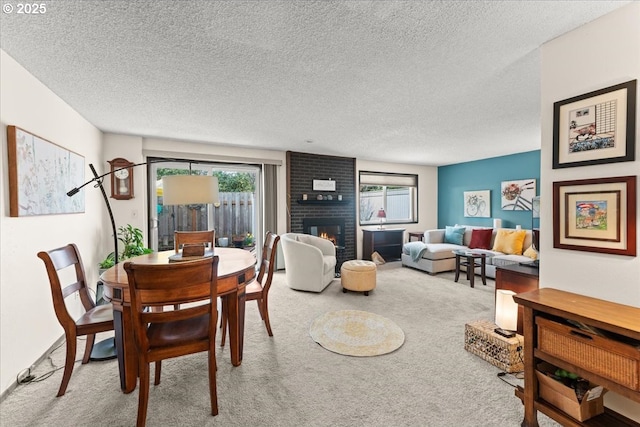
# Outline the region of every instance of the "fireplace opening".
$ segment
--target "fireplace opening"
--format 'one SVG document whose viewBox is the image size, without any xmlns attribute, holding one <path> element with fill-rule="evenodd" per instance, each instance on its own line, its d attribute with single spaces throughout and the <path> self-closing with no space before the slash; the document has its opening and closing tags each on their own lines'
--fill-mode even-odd
<svg viewBox="0 0 640 427">
<path fill-rule="evenodd" d="M 345 248 L 345 234 L 344 230 L 345 226 L 345 222 L 344 218 L 303 218 L 303 233 L 308 234 L 327 239 L 332 242 L 335 246 Z"/>
</svg>

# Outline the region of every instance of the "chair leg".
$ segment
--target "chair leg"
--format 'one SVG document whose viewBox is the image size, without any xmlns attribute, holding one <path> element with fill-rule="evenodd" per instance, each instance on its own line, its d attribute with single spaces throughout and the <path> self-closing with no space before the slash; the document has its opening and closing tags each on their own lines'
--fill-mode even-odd
<svg viewBox="0 0 640 427">
<path fill-rule="evenodd" d="M 139 398 L 137 420 L 136 427 L 144 427 L 146 423 L 146 419 L 148 403 L 149 391 L 149 385 L 150 363 L 139 362 Z"/>
<path fill-rule="evenodd" d="M 217 387 L 216 380 L 216 373 L 217 365 L 216 367 L 215 348 L 210 348 L 208 353 L 209 371 L 209 386 L 210 390 L 211 410 L 211 414 L 214 416 L 218 415 Z M 215 347 L 212 344 L 211 347 Z"/>
<path fill-rule="evenodd" d="M 64 395 L 66 391 L 74 366 L 76 353 L 76 335 L 71 333 L 66 333 L 66 355 L 64 372 L 62 381 L 58 392 L 57 397 L 60 397 Z"/>
<path fill-rule="evenodd" d="M 82 364 L 84 364 L 88 363 L 90 358 L 91 354 L 95 341 L 95 334 L 90 334 L 86 335 L 86 343 L 85 350 L 82 362 Z"/>
<path fill-rule="evenodd" d="M 154 385 L 158 385 L 160 384 L 161 372 L 161 361 L 156 361 L 155 364 L 154 381 Z"/>
<path fill-rule="evenodd" d="M 269 336 L 273 336 L 272 330 L 270 325 L 270 321 L 269 319 L 267 299 L 260 299 L 262 300 L 258 300 L 259 305 L 261 314 L 263 319 Z"/>
</svg>

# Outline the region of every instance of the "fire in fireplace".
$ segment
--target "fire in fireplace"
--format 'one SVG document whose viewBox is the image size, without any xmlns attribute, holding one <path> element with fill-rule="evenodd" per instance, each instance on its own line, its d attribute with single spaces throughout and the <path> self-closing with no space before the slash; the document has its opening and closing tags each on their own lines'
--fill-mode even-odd
<svg viewBox="0 0 640 427">
<path fill-rule="evenodd" d="M 338 218 L 326 217 L 324 218 L 303 218 L 303 233 L 312 235 L 327 239 L 334 243 L 335 246 L 344 248 L 345 244 L 345 234 L 344 230 L 345 226 L 345 222 L 344 218 Z"/>
</svg>

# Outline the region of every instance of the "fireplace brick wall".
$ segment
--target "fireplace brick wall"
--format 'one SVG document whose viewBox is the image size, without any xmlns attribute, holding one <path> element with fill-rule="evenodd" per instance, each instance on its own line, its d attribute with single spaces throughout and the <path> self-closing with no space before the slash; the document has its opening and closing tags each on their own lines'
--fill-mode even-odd
<svg viewBox="0 0 640 427">
<path fill-rule="evenodd" d="M 356 259 L 356 171 L 355 158 L 336 157 L 288 151 L 287 156 L 287 180 L 288 232 L 303 233 L 303 218 L 339 217 L 345 219 L 345 249 L 342 260 Z M 332 195 L 335 202 L 338 195 L 342 195 L 343 199 L 342 203 L 310 204 L 301 204 L 297 202 L 302 199 L 302 194 L 307 194 L 310 201 L 316 200 L 318 194 L 325 195 Z M 327 180 L 330 178 L 336 182 L 336 191 L 313 191 L 313 179 Z"/>
</svg>

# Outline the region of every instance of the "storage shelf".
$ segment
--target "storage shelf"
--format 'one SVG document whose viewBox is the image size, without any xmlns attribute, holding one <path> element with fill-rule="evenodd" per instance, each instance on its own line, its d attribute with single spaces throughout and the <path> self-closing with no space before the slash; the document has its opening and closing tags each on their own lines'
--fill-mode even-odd
<svg viewBox="0 0 640 427">
<path fill-rule="evenodd" d="M 535 409 L 566 426 L 587 426 L 594 427 L 617 426 L 626 426 L 639 427 L 640 424 L 606 407 L 604 413 L 589 419 L 581 422 L 569 416 L 561 410 L 550 404 L 542 399 L 535 400 Z M 522 402 L 524 398 L 524 389 L 518 385 L 514 393 Z"/>
</svg>

